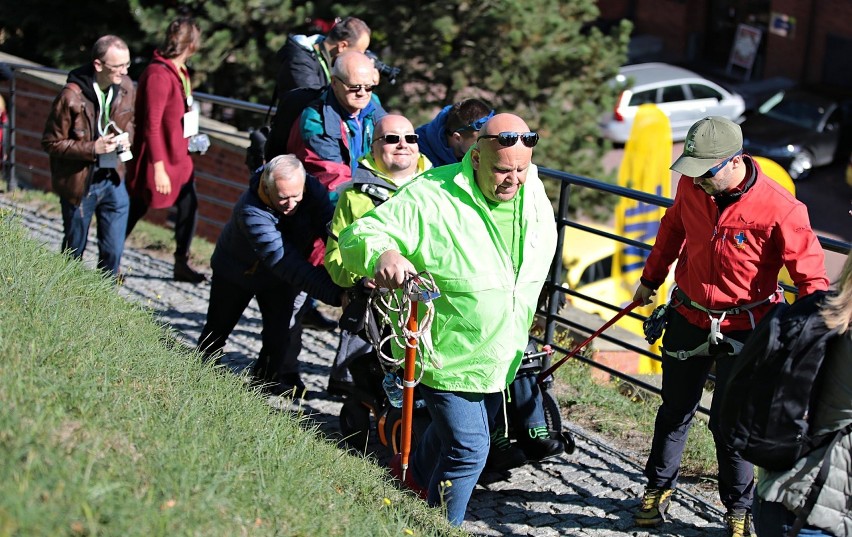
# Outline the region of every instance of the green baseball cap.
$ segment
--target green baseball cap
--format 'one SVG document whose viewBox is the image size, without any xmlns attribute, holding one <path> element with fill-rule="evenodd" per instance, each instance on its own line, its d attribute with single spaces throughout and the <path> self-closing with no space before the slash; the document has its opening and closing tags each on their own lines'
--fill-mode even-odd
<svg viewBox="0 0 852 537">
<path fill-rule="evenodd" d="M 743 141 L 741 129 L 739 125 L 723 117 L 717 116 L 709 116 L 698 121 L 690 127 L 685 140 L 683 153 L 672 165 L 670 169 L 689 177 L 698 177 L 704 174 L 721 159 L 730 157 L 742 149 Z"/>
</svg>

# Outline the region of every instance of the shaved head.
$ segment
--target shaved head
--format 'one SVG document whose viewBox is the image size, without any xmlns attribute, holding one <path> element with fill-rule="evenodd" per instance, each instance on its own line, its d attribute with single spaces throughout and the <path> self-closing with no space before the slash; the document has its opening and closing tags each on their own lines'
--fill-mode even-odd
<svg viewBox="0 0 852 537">
<path fill-rule="evenodd" d="M 528 170 L 530 166 L 533 149 L 523 144 L 519 137 L 514 144 L 508 147 L 501 145 L 497 139 L 482 137 L 506 132 L 521 134 L 530 132 L 529 127 L 523 119 L 513 114 L 502 113 L 494 116 L 482 127 L 476 144 L 471 151 L 471 157 L 477 184 L 485 197 L 492 202 L 502 203 L 514 199 L 525 182 Z"/>
<path fill-rule="evenodd" d="M 401 115 L 390 114 L 381 118 L 376 124 L 371 151 L 377 168 L 384 173 L 395 179 L 411 177 L 416 171 L 420 154 L 418 143 L 408 143 L 404 138 L 415 134 L 414 127 L 408 119 Z M 386 135 L 398 135 L 398 141 L 391 143 L 385 139 Z"/>
</svg>

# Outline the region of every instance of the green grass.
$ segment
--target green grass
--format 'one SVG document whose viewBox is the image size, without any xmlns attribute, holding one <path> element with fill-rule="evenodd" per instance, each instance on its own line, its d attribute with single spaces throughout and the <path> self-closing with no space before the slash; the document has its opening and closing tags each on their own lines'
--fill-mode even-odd
<svg viewBox="0 0 852 537">
<path fill-rule="evenodd" d="M 0 536 L 25 535 L 209 536 L 266 535 L 463 535 L 447 525 L 440 512 L 393 488 L 382 469 L 365 459 L 351 456 L 322 438 L 299 415 L 273 412 L 260 396 L 247 390 L 237 378 L 201 364 L 195 355 L 175 347 L 167 329 L 154 323 L 151 313 L 122 299 L 108 281 L 95 272 L 31 241 L 9 212 L 0 213 L 0 462 Z"/>
<path fill-rule="evenodd" d="M 660 403 L 659 396 L 618 380 L 602 383 L 593 379 L 590 366 L 578 360 L 567 361 L 556 373 L 558 398 L 561 406 L 566 409 L 568 419 L 592 430 L 621 447 L 635 453 L 643 465 L 650 450 L 656 413 Z M 717 468 L 713 438 L 705 420 L 696 418 L 693 422 L 683 457 L 681 472 L 684 477 L 705 478 L 715 479 Z M 559 345 L 568 349 L 573 348 L 573 344 L 564 333 L 557 333 L 556 340 Z M 556 353 L 553 359 L 554 363 L 565 355 Z"/>
</svg>

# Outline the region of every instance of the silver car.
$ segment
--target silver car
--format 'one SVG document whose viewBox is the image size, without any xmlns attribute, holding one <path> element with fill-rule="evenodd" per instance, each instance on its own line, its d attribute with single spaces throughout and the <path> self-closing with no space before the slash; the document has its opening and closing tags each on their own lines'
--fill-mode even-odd
<svg viewBox="0 0 852 537">
<path fill-rule="evenodd" d="M 629 138 L 635 116 L 639 105 L 647 103 L 655 104 L 669 117 L 674 142 L 684 140 L 689 127 L 698 120 L 711 115 L 722 116 L 737 122 L 745 110 L 745 102 L 740 95 L 733 93 L 689 70 L 663 63 L 645 63 L 622 67 L 611 83 L 615 87 L 625 88 L 617 98 L 614 111 L 602 119 L 601 126 L 603 136 L 617 143 L 625 143 Z"/>
</svg>

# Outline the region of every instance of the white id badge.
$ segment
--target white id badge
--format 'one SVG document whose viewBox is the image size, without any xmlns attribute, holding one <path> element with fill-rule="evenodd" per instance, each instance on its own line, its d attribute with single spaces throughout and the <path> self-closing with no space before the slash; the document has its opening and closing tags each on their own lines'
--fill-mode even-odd
<svg viewBox="0 0 852 537">
<path fill-rule="evenodd" d="M 119 159 L 118 161 L 117 151 L 97 155 L 98 159 L 98 167 L 104 169 L 114 169 L 118 167 Z"/>
<path fill-rule="evenodd" d="M 183 117 L 183 135 L 185 139 L 199 133 L 199 120 L 200 114 L 198 108 L 185 113 Z"/>
</svg>

